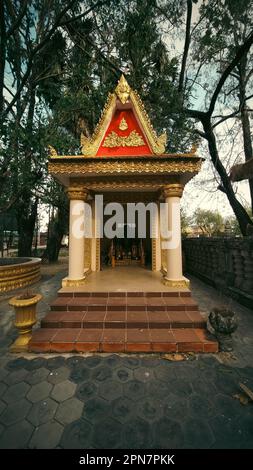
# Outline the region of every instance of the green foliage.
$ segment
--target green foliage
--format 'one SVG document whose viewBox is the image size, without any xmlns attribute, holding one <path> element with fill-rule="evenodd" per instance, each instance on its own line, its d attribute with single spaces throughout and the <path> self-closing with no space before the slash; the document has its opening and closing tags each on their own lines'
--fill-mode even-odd
<svg viewBox="0 0 253 470">
<path fill-rule="evenodd" d="M 223 217 L 218 212 L 214 212 L 210 210 L 201 209 L 199 208 L 194 212 L 193 219 L 196 226 L 201 229 L 203 235 L 211 236 L 215 236 L 220 235 L 223 231 L 224 233 L 224 224 Z"/>
</svg>

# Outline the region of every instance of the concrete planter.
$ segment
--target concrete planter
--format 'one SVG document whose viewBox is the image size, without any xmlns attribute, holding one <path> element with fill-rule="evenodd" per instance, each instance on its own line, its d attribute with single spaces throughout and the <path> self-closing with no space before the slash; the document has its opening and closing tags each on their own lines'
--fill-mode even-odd
<svg viewBox="0 0 253 470">
<path fill-rule="evenodd" d="M 28 344 L 32 336 L 32 326 L 37 322 L 36 311 L 37 304 L 41 299 L 43 297 L 39 294 L 35 294 L 28 298 L 22 298 L 22 295 L 10 299 L 9 304 L 14 307 L 15 311 L 15 318 L 14 325 L 18 330 L 19 336 L 15 341 L 10 348 L 12 352 L 20 352 L 28 350 Z"/>
</svg>

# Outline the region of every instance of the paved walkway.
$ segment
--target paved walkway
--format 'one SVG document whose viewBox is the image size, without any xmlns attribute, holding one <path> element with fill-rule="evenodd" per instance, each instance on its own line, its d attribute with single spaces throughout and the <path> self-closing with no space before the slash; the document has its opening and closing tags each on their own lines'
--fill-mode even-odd
<svg viewBox="0 0 253 470">
<path fill-rule="evenodd" d="M 16 335 L 12 325 L 13 313 L 7 302 L 9 295 L 3 296 L 0 302 L 0 448 L 78 448 L 82 449 L 123 448 L 127 449 L 148 448 L 253 448 L 253 403 L 244 406 L 232 396 L 240 392 L 239 383 L 244 383 L 253 390 L 253 312 L 226 298 L 196 279 L 192 279 L 193 295 L 206 314 L 215 305 L 226 304 L 235 309 L 240 320 L 240 325 L 234 339 L 235 349 L 233 354 L 201 355 L 190 355 L 187 360 L 180 362 L 167 361 L 162 355 L 36 355 L 13 355 L 8 352 L 8 347 Z M 63 273 L 58 273 L 53 279 L 45 280 L 33 288 L 44 295 L 39 308 L 39 317 L 44 316 L 48 304 L 56 295 Z"/>
</svg>

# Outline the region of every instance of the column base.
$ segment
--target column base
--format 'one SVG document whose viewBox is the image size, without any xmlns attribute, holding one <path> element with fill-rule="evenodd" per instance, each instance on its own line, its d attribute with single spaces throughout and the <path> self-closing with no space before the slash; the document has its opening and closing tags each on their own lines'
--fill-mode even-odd
<svg viewBox="0 0 253 470">
<path fill-rule="evenodd" d="M 162 280 L 163 284 L 167 286 L 167 287 L 176 288 L 190 288 L 190 281 L 186 278 L 184 277 L 180 279 L 168 279 L 165 275 Z"/>
<path fill-rule="evenodd" d="M 62 287 L 78 287 L 84 285 L 86 282 L 86 277 L 84 277 L 80 279 L 70 279 L 67 277 L 63 279 L 62 280 Z"/>
</svg>

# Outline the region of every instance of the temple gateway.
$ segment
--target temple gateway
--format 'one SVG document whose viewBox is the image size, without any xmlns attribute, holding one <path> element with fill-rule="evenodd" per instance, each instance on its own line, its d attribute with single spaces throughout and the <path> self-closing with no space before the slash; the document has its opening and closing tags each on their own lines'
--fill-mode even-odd
<svg viewBox="0 0 253 470">
<path fill-rule="evenodd" d="M 68 274 L 63 280 L 57 299 L 51 304 L 51 310 L 42 321 L 42 329 L 35 331 L 29 347 L 33 351 L 144 351 L 217 351 L 217 343 L 206 336 L 205 322 L 198 310 L 198 305 L 191 297 L 189 282 L 183 275 L 182 262 L 180 214 L 180 200 L 185 186 L 200 170 L 202 161 L 194 148 L 188 153 L 169 154 L 165 152 L 166 134 L 156 135 L 140 97 L 129 85 L 122 75 L 113 93 L 110 93 L 99 122 L 91 138 L 81 135 L 81 155 L 58 155 L 56 149 L 50 148 L 49 173 L 66 188 L 70 203 L 69 230 L 69 261 Z M 145 211 L 145 223 L 150 229 L 145 237 L 139 236 L 141 220 L 137 213 L 131 224 L 127 219 L 127 207 L 131 203 L 155 204 L 158 209 L 151 217 L 150 211 Z M 121 224 L 115 224 L 117 230 L 111 237 L 102 230 L 113 212 L 111 203 L 121 204 Z M 84 215 L 84 226 L 88 204 L 92 216 L 90 236 L 80 236 L 79 218 Z M 166 244 L 161 227 L 165 222 L 167 233 L 172 234 L 178 242 Z M 166 202 L 167 214 L 161 217 L 160 204 Z M 98 198 L 101 208 L 96 211 Z"/>
</svg>

